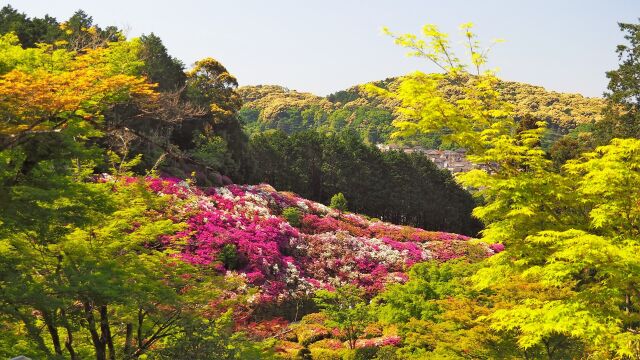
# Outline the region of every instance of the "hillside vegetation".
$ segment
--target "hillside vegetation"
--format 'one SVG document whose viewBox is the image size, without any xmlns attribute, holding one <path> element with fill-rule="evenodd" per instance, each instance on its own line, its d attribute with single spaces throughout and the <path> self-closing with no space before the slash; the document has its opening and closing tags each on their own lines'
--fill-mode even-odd
<svg viewBox="0 0 640 360">
<path fill-rule="evenodd" d="M 354 129 L 369 143 L 402 143 L 437 147 L 441 143 L 433 136 L 423 135 L 400 139 L 390 139 L 394 129 L 392 123 L 398 115 L 394 112 L 398 104 L 390 99 L 378 96 L 365 90 L 365 85 L 359 85 L 322 97 L 310 93 L 300 92 L 275 85 L 242 86 L 238 90 L 243 100 L 243 106 L 240 113 L 245 128 L 251 132 L 277 129 L 290 133 L 312 129 L 317 129 L 324 132 L 338 132 L 344 129 Z M 602 119 L 604 100 L 600 98 L 591 98 L 576 94 L 560 93 L 546 90 L 542 87 L 528 84 L 508 81 L 499 81 L 497 87 L 506 102 L 513 104 L 516 118 L 530 117 L 540 121 L 546 121 L 551 129 L 560 134 L 565 134 L 578 125 L 593 123 Z M 460 87 L 445 80 L 441 84 L 441 89 L 449 98 L 454 99 L 460 97 Z M 373 83 L 390 90 L 398 88 L 401 78 L 390 78 Z"/>
</svg>

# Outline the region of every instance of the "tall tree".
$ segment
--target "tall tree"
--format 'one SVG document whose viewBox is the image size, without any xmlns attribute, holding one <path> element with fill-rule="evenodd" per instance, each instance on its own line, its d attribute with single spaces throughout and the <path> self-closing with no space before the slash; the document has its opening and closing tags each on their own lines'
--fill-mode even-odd
<svg viewBox="0 0 640 360">
<path fill-rule="evenodd" d="M 139 163 L 139 156 L 128 159 L 98 147 L 99 139 L 111 130 L 105 116 L 120 105 L 139 102 L 154 102 L 158 96 L 153 85 L 140 75 L 139 41 L 120 41 L 106 46 L 73 51 L 44 44 L 34 49 L 22 49 L 15 34 L 5 34 L 0 39 L 0 92 L 0 193 L 0 321 L 0 356 L 9 357 L 21 352 L 34 358 L 107 359 L 134 359 L 160 349 L 166 338 L 188 332 L 197 336 L 218 336 L 222 347 L 230 343 L 229 327 L 219 333 L 208 328 L 202 304 L 219 295 L 227 281 L 205 270 L 192 277 L 195 270 L 178 259 L 159 242 L 160 236 L 175 234 L 183 225 L 158 215 L 170 205 L 166 198 L 153 196 L 144 180 L 132 178 L 131 167 Z M 96 176 L 95 168 L 106 160 L 111 163 L 112 179 Z M 203 333 L 195 332 L 205 326 Z"/>
<path fill-rule="evenodd" d="M 248 156 L 246 152 L 247 138 L 242 130 L 238 117 L 238 112 L 242 104 L 241 98 L 237 92 L 237 81 L 220 62 L 212 58 L 206 58 L 196 62 L 195 66 L 187 73 L 187 97 L 194 102 L 209 109 L 209 113 L 206 118 L 194 122 L 191 130 L 199 131 L 216 142 L 214 136 L 220 136 L 225 140 L 231 157 L 235 164 L 234 168 L 225 169 L 227 174 L 237 177 L 243 176 L 248 170 L 249 163 Z"/>
<path fill-rule="evenodd" d="M 613 138 L 640 137 L 640 84 L 638 80 L 640 73 L 640 24 L 619 23 L 620 30 L 625 33 L 626 44 L 618 45 L 616 49 L 620 63 L 618 69 L 609 71 L 605 74 L 609 80 L 608 91 L 604 94 L 607 101 L 604 120 L 596 124 L 596 132 L 601 143 L 606 143 Z"/>
<path fill-rule="evenodd" d="M 166 48 L 159 37 L 153 33 L 146 35 L 142 35 L 140 39 L 142 46 L 140 55 L 145 64 L 142 72 L 147 76 L 150 81 L 158 84 L 159 91 L 168 91 L 180 89 L 185 85 L 186 77 L 184 70 L 184 64 L 179 60 L 169 55 Z"/>
<path fill-rule="evenodd" d="M 99 26 L 93 23 L 93 18 L 82 10 L 77 10 L 67 21 L 60 24 L 60 27 L 63 31 L 61 40 L 66 41 L 66 47 L 75 51 L 93 48 L 101 47 L 110 42 L 115 42 L 125 40 L 122 33 L 116 26 L 109 26 L 103 29 Z"/>
</svg>

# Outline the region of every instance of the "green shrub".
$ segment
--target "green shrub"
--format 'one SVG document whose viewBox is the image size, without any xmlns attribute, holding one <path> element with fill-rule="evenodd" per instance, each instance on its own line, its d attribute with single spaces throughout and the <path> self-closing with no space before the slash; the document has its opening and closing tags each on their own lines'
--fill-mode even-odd
<svg viewBox="0 0 640 360">
<path fill-rule="evenodd" d="M 292 207 L 286 207 L 282 213 L 282 217 L 288 221 L 291 226 L 296 227 L 300 227 L 301 223 L 301 219 L 302 215 L 300 210 L 298 208 Z"/>
<path fill-rule="evenodd" d="M 217 259 L 224 264 L 225 268 L 231 270 L 236 270 L 240 268 L 236 245 L 232 244 L 225 244 L 219 253 Z"/>
<path fill-rule="evenodd" d="M 337 210 L 343 211 L 347 211 L 347 201 L 344 195 L 340 192 L 334 195 L 333 195 L 330 201 L 330 207 Z"/>
<path fill-rule="evenodd" d="M 363 348 L 359 348 L 347 351 L 344 353 L 343 358 L 345 360 L 369 360 L 378 359 L 377 355 L 379 348 L 375 347 L 365 347 Z"/>
<path fill-rule="evenodd" d="M 340 350 L 322 349 L 316 348 L 311 350 L 312 360 L 343 360 L 343 354 L 345 354 L 345 350 Z"/>
<path fill-rule="evenodd" d="M 397 348 L 393 346 L 386 346 L 379 348 L 374 359 L 377 360 L 398 360 L 401 358 L 400 357 L 397 353 Z"/>
</svg>

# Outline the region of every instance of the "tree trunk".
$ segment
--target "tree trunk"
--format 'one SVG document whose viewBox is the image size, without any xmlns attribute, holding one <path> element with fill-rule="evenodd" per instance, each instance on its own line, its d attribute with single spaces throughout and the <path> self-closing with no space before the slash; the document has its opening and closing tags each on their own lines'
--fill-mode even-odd
<svg viewBox="0 0 640 360">
<path fill-rule="evenodd" d="M 94 346 L 96 358 L 98 360 L 106 360 L 106 344 L 102 341 L 103 339 L 99 334 L 96 327 L 96 322 L 93 313 L 92 305 L 88 303 L 84 303 L 85 317 L 88 323 L 88 329 L 91 335 L 92 342 Z"/>
<path fill-rule="evenodd" d="M 42 338 L 40 330 L 34 325 L 32 321 L 32 317 L 25 316 L 17 307 L 13 307 L 10 309 L 10 313 L 21 320 L 27 330 L 30 337 L 36 342 L 38 349 L 45 353 L 47 357 L 51 357 L 51 351 L 45 343 L 43 338 Z"/>
<path fill-rule="evenodd" d="M 51 337 L 53 346 L 54 346 L 54 350 L 57 355 L 62 355 L 62 350 L 59 333 L 56 325 L 55 316 L 55 312 L 43 311 L 43 318 L 48 331 Z"/>
<path fill-rule="evenodd" d="M 133 347 L 132 341 L 133 343 L 133 324 L 131 323 L 127 323 L 126 326 L 125 344 L 124 347 L 124 358 L 126 359 L 130 359 L 133 351 L 132 349 Z"/>
<path fill-rule="evenodd" d="M 145 314 L 144 310 L 140 307 L 138 310 L 138 316 L 137 337 L 137 347 L 140 348 L 143 344 L 143 340 L 142 327 L 144 320 Z"/>
<path fill-rule="evenodd" d="M 106 344 L 108 351 L 108 358 L 111 360 L 115 360 L 115 352 L 113 343 L 113 339 L 111 334 L 108 316 L 108 310 L 106 305 L 102 305 L 100 308 L 100 321 L 101 335 L 104 344 Z"/>
<path fill-rule="evenodd" d="M 70 359 L 73 360 L 78 360 L 77 356 L 73 347 L 73 335 L 70 324 L 69 323 L 64 310 L 61 310 L 61 319 L 66 330 L 67 336 L 67 337 L 65 341 L 65 346 L 70 355 Z"/>
</svg>

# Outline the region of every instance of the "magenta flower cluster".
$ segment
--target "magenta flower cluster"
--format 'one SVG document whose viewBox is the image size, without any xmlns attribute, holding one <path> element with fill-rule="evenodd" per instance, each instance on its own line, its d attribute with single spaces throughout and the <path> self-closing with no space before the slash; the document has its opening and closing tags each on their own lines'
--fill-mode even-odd
<svg viewBox="0 0 640 360">
<path fill-rule="evenodd" d="M 358 339 L 356 342 L 356 348 L 367 348 L 389 346 L 399 346 L 402 340 L 399 336 L 385 336 L 381 337 L 368 339 Z"/>
</svg>

